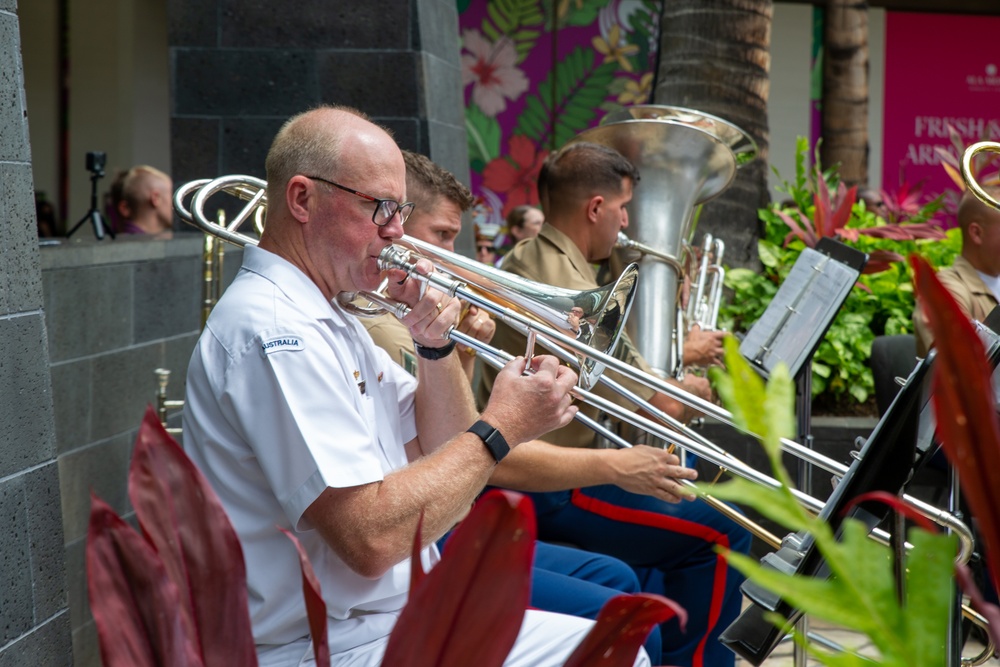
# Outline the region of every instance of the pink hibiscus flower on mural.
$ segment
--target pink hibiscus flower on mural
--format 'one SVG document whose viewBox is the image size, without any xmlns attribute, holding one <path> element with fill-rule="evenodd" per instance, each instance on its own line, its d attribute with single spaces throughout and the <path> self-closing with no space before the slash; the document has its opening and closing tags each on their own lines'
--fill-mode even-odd
<svg viewBox="0 0 1000 667">
<path fill-rule="evenodd" d="M 517 66 L 517 52 L 514 44 L 508 37 L 504 36 L 494 43 L 489 41 L 476 29 L 463 30 L 463 47 L 466 52 L 461 55 L 463 87 L 473 83 L 472 100 L 486 116 L 494 117 L 506 109 L 507 99 L 514 100 L 525 92 L 529 86 L 529 80 Z"/>
<path fill-rule="evenodd" d="M 537 179 L 540 168 L 548 153 L 539 149 L 530 139 L 521 135 L 513 135 L 509 142 L 509 154 L 495 159 L 488 163 L 483 171 L 483 186 L 506 197 L 501 215 L 506 217 L 510 210 L 519 205 L 538 205 Z"/>
</svg>

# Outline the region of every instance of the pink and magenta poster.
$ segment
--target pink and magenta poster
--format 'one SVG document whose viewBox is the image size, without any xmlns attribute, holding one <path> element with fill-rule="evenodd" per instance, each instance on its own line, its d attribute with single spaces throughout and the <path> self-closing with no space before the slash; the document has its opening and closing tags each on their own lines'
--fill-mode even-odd
<svg viewBox="0 0 1000 667">
<path fill-rule="evenodd" d="M 959 132 L 966 146 L 982 139 L 1000 140 L 1000 51 L 995 46 L 1000 35 L 1000 17 L 889 12 L 886 17 L 885 90 L 884 98 L 882 187 L 890 191 L 897 188 L 902 177 L 911 185 L 923 181 L 924 194 L 935 195 L 957 188 L 942 166 L 934 147 L 942 147 L 956 153 L 949 136 L 949 125 Z"/>
</svg>

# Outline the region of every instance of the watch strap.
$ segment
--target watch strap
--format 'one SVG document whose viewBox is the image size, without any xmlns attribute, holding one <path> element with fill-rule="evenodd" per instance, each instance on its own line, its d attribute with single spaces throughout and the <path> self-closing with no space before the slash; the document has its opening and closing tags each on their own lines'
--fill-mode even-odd
<svg viewBox="0 0 1000 667">
<path fill-rule="evenodd" d="M 501 462 L 504 457 L 509 453 L 510 447 L 502 435 L 499 430 L 482 420 L 478 420 L 469 428 L 467 432 L 472 433 L 481 439 L 497 463 Z"/>
<path fill-rule="evenodd" d="M 414 349 L 417 355 L 424 359 L 433 360 L 441 359 L 448 356 L 454 349 L 456 345 L 455 341 L 451 340 L 447 344 L 438 348 L 426 347 L 414 341 Z"/>
</svg>

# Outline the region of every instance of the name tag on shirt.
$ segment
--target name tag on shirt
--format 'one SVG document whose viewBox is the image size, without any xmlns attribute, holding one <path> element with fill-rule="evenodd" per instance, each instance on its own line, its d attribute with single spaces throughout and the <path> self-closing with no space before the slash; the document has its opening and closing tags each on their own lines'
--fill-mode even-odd
<svg viewBox="0 0 1000 667">
<path fill-rule="evenodd" d="M 265 354 L 271 354 L 276 352 L 289 351 L 299 351 L 304 349 L 304 343 L 301 338 L 294 336 L 278 336 L 262 342 L 261 346 L 262 350 Z"/>
</svg>

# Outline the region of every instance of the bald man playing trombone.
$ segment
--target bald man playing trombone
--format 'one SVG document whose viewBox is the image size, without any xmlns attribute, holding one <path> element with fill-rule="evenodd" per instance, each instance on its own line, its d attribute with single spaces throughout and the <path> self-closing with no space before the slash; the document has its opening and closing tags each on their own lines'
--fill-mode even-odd
<svg viewBox="0 0 1000 667">
<path fill-rule="evenodd" d="M 267 156 L 268 202 L 266 228 L 258 247 L 246 247 L 242 269 L 213 310 L 189 365 L 184 423 L 185 447 L 219 496 L 241 540 L 246 564 L 251 619 L 261 666 L 314 664 L 296 550 L 277 527 L 294 531 L 311 559 L 327 605 L 327 630 L 333 666 L 378 666 L 391 630 L 407 598 L 411 545 L 421 513 L 425 545 L 420 557 L 426 567 L 439 559 L 433 543 L 465 514 L 506 451 L 570 421 L 575 412 L 568 392 L 576 376 L 550 356 L 535 360 L 528 375 L 522 358 L 504 367 L 489 405 L 477 415 L 466 378 L 445 334 L 459 320 L 459 302 L 400 271 L 390 271 L 390 296 L 411 308 L 404 318 L 422 359 L 414 379 L 375 346 L 359 322 L 336 303 L 338 293 L 374 290 L 381 280 L 379 253 L 403 234 L 402 224 L 413 206 L 407 203 L 403 159 L 391 135 L 352 109 L 324 107 L 293 117 L 279 131 Z M 593 622 L 529 610 L 507 666 L 560 666 Z M 431 264 L 421 259 L 416 270 L 429 273 Z M 636 664 L 649 665 L 642 651 Z"/>
</svg>

